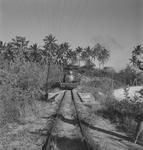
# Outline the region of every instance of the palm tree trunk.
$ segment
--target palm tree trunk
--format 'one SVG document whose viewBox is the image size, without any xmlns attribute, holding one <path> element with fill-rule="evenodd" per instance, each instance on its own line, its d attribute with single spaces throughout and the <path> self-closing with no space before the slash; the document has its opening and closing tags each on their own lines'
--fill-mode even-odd
<svg viewBox="0 0 143 150">
<path fill-rule="evenodd" d="M 50 71 L 50 62 L 48 62 L 48 68 L 47 72 L 46 85 L 46 90 L 45 99 L 47 102 L 48 98 L 48 84 Z"/>
</svg>

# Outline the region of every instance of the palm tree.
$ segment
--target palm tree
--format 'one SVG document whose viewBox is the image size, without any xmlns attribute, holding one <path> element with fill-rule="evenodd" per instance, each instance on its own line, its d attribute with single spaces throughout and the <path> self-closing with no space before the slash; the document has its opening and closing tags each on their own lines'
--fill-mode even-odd
<svg viewBox="0 0 143 150">
<path fill-rule="evenodd" d="M 2 42 L 4 41 L 0 41 L 0 53 L 1 55 L 4 51 L 7 45 L 5 45 L 7 44 Z"/>
<path fill-rule="evenodd" d="M 11 43 L 7 43 L 9 44 L 5 45 L 5 49 L 3 53 L 2 53 L 4 57 L 4 59 L 8 61 L 8 65 L 10 68 L 10 63 L 13 62 L 14 62 L 15 58 L 14 52 L 13 52 Z"/>
<path fill-rule="evenodd" d="M 81 58 L 84 60 L 89 60 L 91 56 L 91 49 L 88 45 L 88 47 L 84 48 L 81 54 Z"/>
<path fill-rule="evenodd" d="M 143 49 L 142 45 L 137 45 L 132 52 L 132 55 L 130 60 L 133 65 L 134 66 L 141 70 L 143 70 Z"/>
<path fill-rule="evenodd" d="M 27 47 L 27 46 L 29 42 L 30 41 L 27 41 L 25 37 L 17 36 L 13 39 L 12 40 L 11 44 L 14 44 L 12 45 L 19 48 L 22 47 L 22 48 Z"/>
<path fill-rule="evenodd" d="M 31 45 L 29 49 L 30 49 L 30 56 L 29 56 L 31 61 L 34 62 L 38 62 L 39 64 L 40 60 L 41 62 L 42 56 L 40 48 L 36 42 L 35 44 Z"/>
<path fill-rule="evenodd" d="M 109 50 L 108 50 L 100 44 L 98 43 L 97 43 L 92 50 L 92 54 L 91 55 L 94 60 L 96 60 L 96 58 L 99 64 L 99 70 L 101 67 L 102 64 L 103 66 L 103 68 L 106 61 L 108 61 L 108 60 L 110 56 Z"/>
<path fill-rule="evenodd" d="M 93 60 L 97 60 L 96 59 L 100 53 L 102 49 L 101 45 L 98 43 L 92 48 L 92 50 L 91 55 Z"/>
<path fill-rule="evenodd" d="M 57 63 L 63 66 L 67 65 L 69 63 L 71 56 L 70 58 L 70 53 L 71 51 L 69 43 L 66 42 L 61 44 L 60 43 L 59 48 L 57 52 Z"/>
<path fill-rule="evenodd" d="M 57 56 L 56 61 L 55 61 L 58 66 L 60 70 L 59 74 L 61 74 L 61 71 L 63 73 L 65 65 L 66 66 L 70 63 L 73 56 L 71 55 L 71 51 L 69 43 L 65 42 L 61 44 L 58 46 L 57 52 Z M 60 75 L 59 77 L 59 82 L 60 80 Z"/>
<path fill-rule="evenodd" d="M 103 48 L 101 52 L 98 57 L 98 61 L 99 61 L 102 66 L 103 64 L 103 68 L 106 61 L 107 62 L 110 56 L 110 54 L 108 50 L 104 48 Z"/>
<path fill-rule="evenodd" d="M 82 47 L 78 46 L 75 51 L 77 59 L 79 63 L 79 67 L 80 66 L 81 56 L 83 49 Z"/>
<path fill-rule="evenodd" d="M 46 91 L 45 98 L 47 101 L 48 97 L 48 84 L 50 71 L 50 67 L 52 63 L 56 63 L 56 59 L 57 55 L 58 46 L 56 42 L 57 41 L 55 37 L 51 34 L 47 36 L 43 39 L 43 40 L 45 44 L 44 46 L 43 55 L 45 57 L 44 60 L 45 58 L 45 63 L 47 63 L 48 67 L 47 65 L 48 69 L 47 71 L 46 86 Z"/>
<path fill-rule="evenodd" d="M 4 41 L 0 41 L 0 60 L 2 60 L 3 61 L 6 49 L 7 44 L 5 43 L 2 42 Z"/>
<path fill-rule="evenodd" d="M 12 49 L 15 56 L 15 58 L 17 58 L 21 60 L 25 60 L 26 56 L 27 58 L 28 45 L 29 41 L 27 41 L 25 37 L 17 36 L 13 39 L 12 38 L 11 46 L 12 44 Z"/>
<path fill-rule="evenodd" d="M 96 65 L 92 63 L 92 48 L 91 50 L 90 46 L 89 46 L 85 48 L 84 49 L 81 54 L 81 59 L 85 62 L 85 66 L 89 68 L 92 68 Z"/>
</svg>

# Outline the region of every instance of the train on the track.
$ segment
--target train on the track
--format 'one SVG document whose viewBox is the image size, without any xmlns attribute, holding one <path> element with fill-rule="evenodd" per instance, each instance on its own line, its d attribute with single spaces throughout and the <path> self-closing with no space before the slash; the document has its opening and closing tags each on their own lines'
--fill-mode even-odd
<svg viewBox="0 0 143 150">
<path fill-rule="evenodd" d="M 79 85 L 80 81 L 80 75 L 78 73 L 78 67 L 77 66 L 69 65 L 64 68 L 64 73 L 63 80 L 60 84 L 61 88 L 66 89 L 71 89 L 75 88 Z"/>
</svg>

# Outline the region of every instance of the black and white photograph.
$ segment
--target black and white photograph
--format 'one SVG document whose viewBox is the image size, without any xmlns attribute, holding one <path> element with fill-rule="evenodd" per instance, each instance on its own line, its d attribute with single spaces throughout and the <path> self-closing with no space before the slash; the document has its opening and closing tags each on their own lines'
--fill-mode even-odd
<svg viewBox="0 0 143 150">
<path fill-rule="evenodd" d="M 143 0 L 0 0 L 0 150 L 143 150 Z"/>
</svg>

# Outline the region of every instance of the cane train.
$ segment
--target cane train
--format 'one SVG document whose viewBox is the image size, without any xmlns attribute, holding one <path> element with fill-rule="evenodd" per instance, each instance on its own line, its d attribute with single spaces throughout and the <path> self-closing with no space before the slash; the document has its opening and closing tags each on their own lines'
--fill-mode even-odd
<svg viewBox="0 0 143 150">
<path fill-rule="evenodd" d="M 61 88 L 66 89 L 71 89 L 75 88 L 79 85 L 80 81 L 80 75 L 78 73 L 78 67 L 76 66 L 68 65 L 70 66 L 66 66 L 64 69 L 64 73 L 63 80 L 60 84 Z"/>
</svg>

